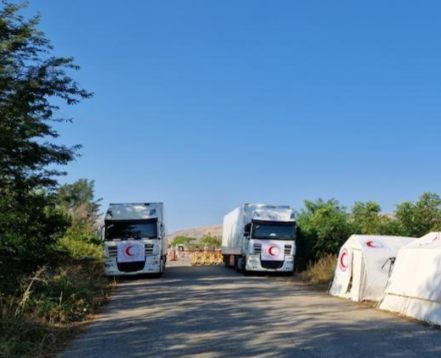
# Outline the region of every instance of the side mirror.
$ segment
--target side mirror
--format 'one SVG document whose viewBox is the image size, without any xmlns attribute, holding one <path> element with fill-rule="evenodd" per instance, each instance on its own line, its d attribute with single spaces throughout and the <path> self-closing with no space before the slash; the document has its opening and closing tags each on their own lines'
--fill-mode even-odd
<svg viewBox="0 0 441 358">
<path fill-rule="evenodd" d="M 244 237 L 249 240 L 251 235 L 251 225 L 252 227 L 251 223 L 247 223 L 249 224 L 245 225 L 244 230 Z"/>
<path fill-rule="evenodd" d="M 105 228 L 103 225 L 99 230 L 99 236 L 101 241 L 105 241 Z"/>
<path fill-rule="evenodd" d="M 159 231 L 158 240 L 162 240 L 160 239 L 163 238 L 165 235 L 165 231 L 163 223 L 162 222 L 159 226 Z"/>
</svg>

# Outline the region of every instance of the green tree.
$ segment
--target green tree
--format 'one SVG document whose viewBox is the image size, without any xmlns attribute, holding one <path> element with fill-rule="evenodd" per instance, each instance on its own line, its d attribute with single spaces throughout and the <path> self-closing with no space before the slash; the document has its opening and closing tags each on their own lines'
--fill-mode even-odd
<svg viewBox="0 0 441 358">
<path fill-rule="evenodd" d="M 349 215 L 346 212 L 344 207 L 342 207 L 338 204 L 329 204 L 324 206 L 316 211 L 312 219 L 313 224 L 317 235 L 317 241 L 314 248 L 318 257 L 321 257 L 327 254 L 337 253 L 341 246 L 349 237 L 353 233 L 353 229 L 348 220 Z"/>
<path fill-rule="evenodd" d="M 222 243 L 222 242 L 221 238 L 214 236 L 212 236 L 209 234 L 205 236 L 200 240 L 201 244 L 205 245 L 209 247 L 215 248 L 215 249 L 220 247 Z"/>
<path fill-rule="evenodd" d="M 58 211 L 53 191 L 57 183 L 56 178 L 62 173 L 58 168 L 74 159 L 79 146 L 70 147 L 50 141 L 59 135 L 52 124 L 62 122 L 68 122 L 72 119 L 60 116 L 59 104 L 74 105 L 82 99 L 88 98 L 92 95 L 81 88 L 66 72 L 78 69 L 71 58 L 53 56 L 51 43 L 37 27 L 39 22 L 38 16 L 27 20 L 19 13 L 26 5 L 17 5 L 4 0 L 0 9 L 0 209 L 0 266 L 10 265 L 12 257 L 36 265 L 49 257 L 65 227 L 62 217 Z"/>
<path fill-rule="evenodd" d="M 341 206 L 337 200 L 333 199 L 326 201 L 319 199 L 315 201 L 305 201 L 305 206 L 297 216 L 298 233 L 297 239 L 299 262 L 300 268 L 304 268 L 309 261 L 313 261 L 325 255 L 338 252 L 339 248 L 353 232 L 353 228 L 349 221 L 349 215 L 346 211 L 345 207 Z"/>
<path fill-rule="evenodd" d="M 399 222 L 392 216 L 381 214 L 381 206 L 374 202 L 356 202 L 352 209 L 351 219 L 355 233 L 369 235 L 400 235 L 402 230 L 400 228 Z"/>
<path fill-rule="evenodd" d="M 196 238 L 183 236 L 178 236 L 173 240 L 172 244 L 175 246 L 178 245 L 182 245 L 186 246 L 193 243 L 193 242 L 197 240 Z"/>
<path fill-rule="evenodd" d="M 0 197 L 0 289 L 11 280 L 15 282 L 21 272 L 30 272 L 38 265 L 55 259 L 57 251 L 56 242 L 61 238 L 69 224 L 68 220 L 57 208 L 54 194 L 36 190 L 27 193 L 25 206 L 12 195 L 5 197 Z"/>
<path fill-rule="evenodd" d="M 405 202 L 397 206 L 396 216 L 400 226 L 403 235 L 414 237 L 420 237 L 432 231 L 441 231 L 441 199 L 439 195 L 434 193 L 423 193 L 419 198 L 419 200 L 415 203 Z"/>
<path fill-rule="evenodd" d="M 96 233 L 98 228 L 97 225 L 100 215 L 99 211 L 100 205 L 100 199 L 96 200 L 94 190 L 95 183 L 94 180 L 80 179 L 72 184 L 65 184 L 60 187 L 57 192 L 58 203 L 64 214 L 70 218 L 71 224 L 66 235 L 72 238 L 89 241 L 95 241 L 97 237 Z"/>
<path fill-rule="evenodd" d="M 362 234 L 380 234 L 381 230 L 382 222 L 382 218 L 380 214 L 382 208 L 377 203 L 373 202 L 356 202 L 352 209 L 352 217 L 355 229 L 357 233 Z"/>
</svg>

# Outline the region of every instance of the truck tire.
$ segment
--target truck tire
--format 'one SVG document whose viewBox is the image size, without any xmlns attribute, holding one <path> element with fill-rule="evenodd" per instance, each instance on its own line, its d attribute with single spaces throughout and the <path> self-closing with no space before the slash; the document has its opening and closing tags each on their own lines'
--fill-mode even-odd
<svg viewBox="0 0 441 358">
<path fill-rule="evenodd" d="M 235 267 L 234 267 L 236 272 L 238 273 L 243 272 L 243 258 L 239 256 L 237 256 L 235 262 Z"/>
<path fill-rule="evenodd" d="M 159 274 L 158 272 L 155 276 L 156 278 L 160 278 L 163 274 L 165 270 L 165 262 L 164 258 L 161 258 L 160 265 L 160 269 Z"/>
<path fill-rule="evenodd" d="M 241 260 L 242 262 L 242 272 L 244 275 L 248 275 L 248 272 L 246 268 L 246 257 L 245 257 Z"/>
<path fill-rule="evenodd" d="M 224 266 L 228 268 L 228 265 L 229 259 L 228 255 L 223 255 L 223 260 Z"/>
</svg>

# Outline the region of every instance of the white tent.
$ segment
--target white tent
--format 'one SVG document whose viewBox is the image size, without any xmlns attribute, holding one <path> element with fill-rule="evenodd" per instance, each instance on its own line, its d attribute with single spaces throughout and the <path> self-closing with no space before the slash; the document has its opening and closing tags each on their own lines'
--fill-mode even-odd
<svg viewBox="0 0 441 358">
<path fill-rule="evenodd" d="M 356 301 L 370 300 L 374 301 L 378 301 L 382 299 L 389 277 L 393 261 L 402 247 L 414 241 L 416 239 L 404 237 L 363 235 L 352 235 L 341 248 L 339 254 L 333 282 L 329 292 L 331 295 L 350 299 Z"/>
<path fill-rule="evenodd" d="M 398 313 L 434 324 L 441 325 L 441 232 L 429 234 L 401 249 L 398 255 L 395 266 L 382 302 L 380 308 Z"/>
</svg>

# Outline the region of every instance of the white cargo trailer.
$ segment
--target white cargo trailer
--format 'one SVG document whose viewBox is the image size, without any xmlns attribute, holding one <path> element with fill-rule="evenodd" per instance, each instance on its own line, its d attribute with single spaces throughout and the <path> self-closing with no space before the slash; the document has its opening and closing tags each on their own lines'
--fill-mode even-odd
<svg viewBox="0 0 441 358">
<path fill-rule="evenodd" d="M 231 212 L 224 217 L 223 226 L 222 250 L 225 266 L 234 267 L 238 271 L 267 271 L 292 272 L 294 267 L 294 257 L 296 249 L 295 242 L 295 211 L 290 207 L 259 204 L 244 204 Z"/>
<path fill-rule="evenodd" d="M 130 203 L 126 204 L 110 204 L 105 217 L 105 223 L 102 234 L 104 242 L 105 273 L 110 276 L 145 274 L 152 274 L 161 275 L 164 271 L 166 263 L 167 246 L 166 233 L 166 226 L 164 220 L 164 210 L 163 203 Z"/>
</svg>

